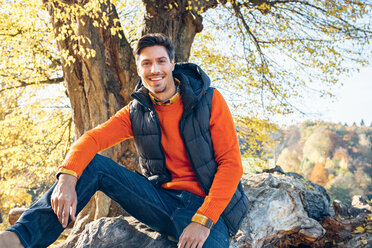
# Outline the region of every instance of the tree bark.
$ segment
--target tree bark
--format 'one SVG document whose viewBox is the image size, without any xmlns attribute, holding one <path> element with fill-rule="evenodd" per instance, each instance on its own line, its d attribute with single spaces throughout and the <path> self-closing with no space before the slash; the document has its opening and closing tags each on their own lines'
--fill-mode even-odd
<svg viewBox="0 0 372 248">
<path fill-rule="evenodd" d="M 88 38 L 91 42 L 85 42 L 83 46 L 95 50 L 97 55 L 93 58 L 89 58 L 77 57 L 75 63 L 69 66 L 62 57 L 64 79 L 73 112 L 73 117 L 76 138 L 80 137 L 82 134 L 107 120 L 130 101 L 130 95 L 138 79 L 136 71 L 135 62 L 132 50 L 122 31 L 120 33 L 123 38 L 121 39 L 117 36 L 112 36 L 110 32 L 110 27 L 106 29 L 94 27 L 91 20 L 86 17 L 81 20 L 77 20 L 79 23 L 77 34 Z M 74 228 L 71 233 L 79 233 L 88 222 L 97 219 L 108 215 L 111 200 L 101 192 L 98 192 L 78 216 Z M 101 154 L 111 158 L 128 168 L 132 170 L 139 170 L 135 149 L 132 141 L 126 141 L 114 147 L 101 152 Z M 102 5 L 102 12 L 110 13 L 109 18 L 110 26 L 113 26 L 113 20 L 118 17 L 115 7 L 108 2 L 108 5 Z M 64 41 L 57 41 L 58 48 L 61 52 L 64 48 L 72 52 L 73 45 L 77 43 L 67 37 Z M 45 1 L 52 19 L 53 27 L 56 35 L 63 23 L 54 22 L 54 8 Z M 86 24 L 82 25 L 83 20 Z M 59 6 L 54 5 L 57 9 Z"/>
<path fill-rule="evenodd" d="M 110 32 L 110 27 L 106 29 L 94 27 L 91 20 L 84 16 L 82 20 L 78 20 L 79 24 L 77 34 L 85 37 L 91 41 L 82 44 L 84 47 L 96 50 L 96 56 L 92 58 L 77 57 L 75 64 L 68 66 L 62 57 L 64 79 L 73 112 L 73 119 L 75 127 L 75 133 L 77 138 L 87 131 L 106 121 L 108 119 L 129 102 L 131 92 L 138 80 L 134 59 L 131 48 L 121 31 L 122 39 L 117 36 L 112 36 Z M 128 166 L 136 168 L 135 161 L 123 159 L 123 157 L 131 156 L 135 154 L 133 147 L 129 142 L 123 142 L 120 144 L 101 153 Z M 109 18 L 109 22 L 113 27 L 113 19 L 118 18 L 115 7 L 108 2 L 108 5 L 102 5 L 102 10 L 110 13 Z M 67 37 L 65 40 L 57 42 L 58 48 L 61 52 L 62 49 L 73 50 L 74 41 Z M 57 34 L 62 24 L 54 22 L 53 9 L 49 6 L 49 11 L 51 15 L 54 30 Z M 82 25 L 83 20 L 86 24 Z"/>
</svg>

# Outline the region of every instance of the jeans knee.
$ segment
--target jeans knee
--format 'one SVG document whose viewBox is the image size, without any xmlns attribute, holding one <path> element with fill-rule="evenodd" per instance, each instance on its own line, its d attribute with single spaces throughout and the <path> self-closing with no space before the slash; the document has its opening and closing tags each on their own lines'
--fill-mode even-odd
<svg viewBox="0 0 372 248">
<path fill-rule="evenodd" d="M 106 174 L 110 174 L 115 170 L 114 167 L 116 167 L 118 164 L 116 162 L 109 158 L 105 156 L 98 154 L 96 154 L 84 171 L 87 170 L 92 172 L 95 174 L 101 173 Z"/>
<path fill-rule="evenodd" d="M 109 161 L 113 161 L 107 157 L 103 156 L 99 154 L 96 154 L 89 164 L 88 165 L 87 167 L 95 168 L 96 170 L 101 168 L 105 166 L 101 166 L 106 164 L 108 163 L 104 161 L 106 160 Z"/>
</svg>

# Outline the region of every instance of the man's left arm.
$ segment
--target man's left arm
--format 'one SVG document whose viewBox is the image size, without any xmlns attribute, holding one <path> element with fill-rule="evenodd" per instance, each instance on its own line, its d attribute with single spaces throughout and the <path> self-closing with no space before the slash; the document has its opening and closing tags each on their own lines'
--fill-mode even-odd
<svg viewBox="0 0 372 248">
<path fill-rule="evenodd" d="M 240 150 L 234 123 L 229 109 L 225 101 L 220 92 L 219 93 L 215 88 L 212 101 L 210 123 L 210 130 L 213 146 L 215 158 L 218 166 L 211 188 L 202 205 L 197 211 L 193 218 L 193 220 L 184 230 L 180 238 L 179 247 L 202 247 L 210 232 L 208 227 L 210 222 L 215 224 L 224 210 L 227 206 L 236 190 L 243 173 Z"/>
</svg>

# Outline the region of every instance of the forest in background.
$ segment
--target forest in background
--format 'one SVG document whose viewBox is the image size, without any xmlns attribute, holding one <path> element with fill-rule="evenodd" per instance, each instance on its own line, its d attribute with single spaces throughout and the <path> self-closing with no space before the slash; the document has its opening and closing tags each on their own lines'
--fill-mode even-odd
<svg viewBox="0 0 372 248">
<path fill-rule="evenodd" d="M 319 121 L 319 122 L 306 121 L 298 125 L 292 126 L 280 130 L 274 135 L 278 142 L 271 150 L 275 156 L 271 157 L 272 160 L 276 160 L 276 164 L 282 167 L 285 172 L 294 172 L 302 175 L 313 182 L 325 187 L 332 200 L 338 199 L 345 203 L 351 203 L 352 196 L 356 195 L 360 195 L 370 200 L 372 197 L 372 125 L 365 125 L 363 119 L 359 125 L 354 124 L 348 127 L 346 124 L 338 124 Z"/>
</svg>

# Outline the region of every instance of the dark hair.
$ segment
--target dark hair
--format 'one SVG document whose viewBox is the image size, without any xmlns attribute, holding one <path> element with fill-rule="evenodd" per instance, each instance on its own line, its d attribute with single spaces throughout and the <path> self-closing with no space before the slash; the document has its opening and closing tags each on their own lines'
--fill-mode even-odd
<svg viewBox="0 0 372 248">
<path fill-rule="evenodd" d="M 158 45 L 161 46 L 165 47 L 169 57 L 170 61 L 174 60 L 175 54 L 174 48 L 170 39 L 165 35 L 161 33 L 153 33 L 151 34 L 147 34 L 141 37 L 137 42 L 134 47 L 134 51 L 133 51 L 136 61 L 138 61 L 138 58 L 141 52 L 144 48 Z"/>
</svg>

